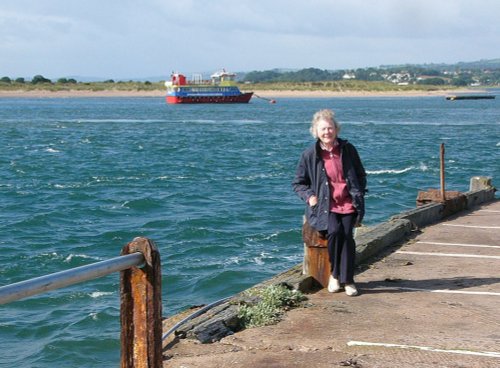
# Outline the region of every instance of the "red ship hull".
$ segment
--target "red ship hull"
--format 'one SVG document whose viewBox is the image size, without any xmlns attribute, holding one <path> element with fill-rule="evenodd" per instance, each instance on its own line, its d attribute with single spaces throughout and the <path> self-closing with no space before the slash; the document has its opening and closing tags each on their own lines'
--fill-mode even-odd
<svg viewBox="0 0 500 368">
<path fill-rule="evenodd" d="M 249 92 L 247 93 L 243 93 L 239 95 L 229 96 L 166 96 L 166 102 L 169 104 L 174 104 L 187 103 L 191 104 L 202 103 L 216 103 L 220 104 L 227 103 L 248 103 L 253 95 L 253 92 Z"/>
</svg>

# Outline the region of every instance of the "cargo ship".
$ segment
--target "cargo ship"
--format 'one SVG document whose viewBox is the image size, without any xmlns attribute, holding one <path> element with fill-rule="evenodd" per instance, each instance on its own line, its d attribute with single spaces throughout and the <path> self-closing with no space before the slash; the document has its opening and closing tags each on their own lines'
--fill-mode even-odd
<svg viewBox="0 0 500 368">
<path fill-rule="evenodd" d="M 248 103 L 254 92 L 241 92 L 235 82 L 235 78 L 236 74 L 227 72 L 223 70 L 210 75 L 210 80 L 204 80 L 200 74 L 195 74 L 189 82 L 184 74 L 172 73 L 170 81 L 166 81 L 165 84 L 167 90 L 166 101 L 168 104 L 191 103 Z"/>
</svg>

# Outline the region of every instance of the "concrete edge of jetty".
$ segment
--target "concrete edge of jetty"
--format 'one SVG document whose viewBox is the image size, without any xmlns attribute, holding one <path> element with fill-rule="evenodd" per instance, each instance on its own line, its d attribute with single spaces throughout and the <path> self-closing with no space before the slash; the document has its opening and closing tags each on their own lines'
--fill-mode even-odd
<svg viewBox="0 0 500 368">
<path fill-rule="evenodd" d="M 496 189 L 491 184 L 491 177 L 471 177 L 470 182 L 470 191 L 463 193 L 454 192 L 453 196 L 443 201 L 434 201 L 391 217 L 388 221 L 379 224 L 372 227 L 361 228 L 356 235 L 356 254 L 358 266 L 367 265 L 386 250 L 407 240 L 412 233 L 423 227 L 437 223 L 450 216 L 460 212 L 472 209 L 476 206 L 495 200 Z M 232 334 L 240 329 L 240 322 L 238 316 L 239 303 L 245 300 L 244 293 L 249 290 L 274 285 L 284 284 L 293 289 L 306 293 L 317 290 L 322 287 L 313 276 L 304 273 L 304 264 L 298 264 L 290 269 L 277 275 L 223 301 L 206 312 L 193 318 L 185 317 L 197 310 L 191 309 L 170 317 L 163 321 L 164 331 L 171 329 L 174 324 L 183 319 L 187 321 L 176 329 L 174 334 L 164 341 L 164 346 L 176 338 L 186 338 L 195 339 L 203 343 L 209 343 L 218 341 L 224 337 Z"/>
</svg>

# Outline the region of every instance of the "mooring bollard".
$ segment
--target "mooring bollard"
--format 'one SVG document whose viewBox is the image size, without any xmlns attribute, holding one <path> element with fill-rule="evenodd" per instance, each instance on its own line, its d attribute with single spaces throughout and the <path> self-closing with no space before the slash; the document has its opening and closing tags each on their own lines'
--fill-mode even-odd
<svg viewBox="0 0 500 368">
<path fill-rule="evenodd" d="M 316 281 L 324 287 L 327 287 L 331 271 L 331 264 L 329 258 L 327 244 L 327 240 L 323 233 L 318 232 L 310 226 L 304 218 L 302 233 L 304 244 L 303 274 L 312 276 Z"/>
<path fill-rule="evenodd" d="M 470 179 L 470 191 L 487 190 L 491 189 L 493 188 L 492 181 L 492 177 L 476 176 Z"/>
<path fill-rule="evenodd" d="M 161 265 L 159 252 L 154 242 L 145 238 L 136 238 L 122 249 L 122 255 L 140 252 L 144 255 L 145 262 L 142 266 L 130 268 L 121 272 L 120 282 L 121 300 L 120 318 L 121 322 L 121 368 L 162 368 L 162 313 L 161 290 Z"/>
</svg>

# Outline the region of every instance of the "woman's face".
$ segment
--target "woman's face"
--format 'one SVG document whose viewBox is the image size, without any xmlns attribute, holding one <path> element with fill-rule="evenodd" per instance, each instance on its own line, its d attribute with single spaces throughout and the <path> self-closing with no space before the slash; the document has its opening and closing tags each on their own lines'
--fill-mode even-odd
<svg viewBox="0 0 500 368">
<path fill-rule="evenodd" d="M 321 142 L 326 145 L 332 145 L 334 142 L 336 138 L 336 130 L 334 125 L 331 121 L 323 119 L 322 119 L 318 122 L 317 127 L 317 135 Z"/>
</svg>

